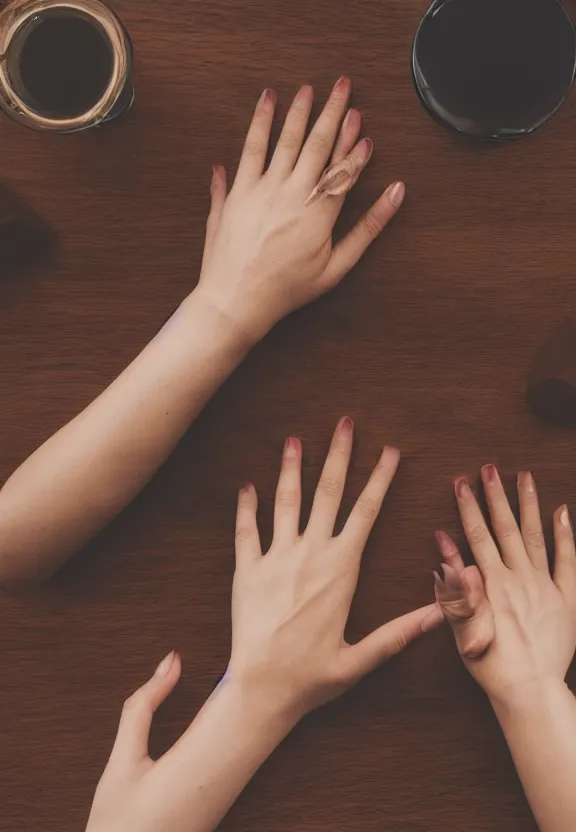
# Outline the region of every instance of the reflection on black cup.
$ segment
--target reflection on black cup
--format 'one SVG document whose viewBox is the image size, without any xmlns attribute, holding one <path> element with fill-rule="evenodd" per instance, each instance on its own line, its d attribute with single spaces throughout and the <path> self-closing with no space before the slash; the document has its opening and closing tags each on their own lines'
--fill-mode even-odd
<svg viewBox="0 0 576 832">
<path fill-rule="evenodd" d="M 558 109 L 566 98 L 573 84 L 576 65 L 576 32 L 571 19 L 560 0 L 434 0 L 419 26 L 413 45 L 412 67 L 415 86 L 424 105 L 436 119 L 463 134 L 484 139 L 510 139 L 530 134 L 548 120 Z"/>
<path fill-rule="evenodd" d="M 112 120 L 130 108 L 134 97 L 132 78 L 133 59 L 131 42 L 126 30 L 116 15 L 99 0 L 16 0 L 0 14 L 0 105 L 7 114 L 33 128 L 63 132 L 73 132 Z"/>
</svg>

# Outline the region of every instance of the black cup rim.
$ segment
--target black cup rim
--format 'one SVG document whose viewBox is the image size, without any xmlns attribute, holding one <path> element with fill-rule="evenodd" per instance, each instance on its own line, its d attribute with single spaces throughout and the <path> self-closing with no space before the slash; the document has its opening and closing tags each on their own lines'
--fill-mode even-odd
<svg viewBox="0 0 576 832">
<path fill-rule="evenodd" d="M 506 142 L 531 136 L 538 130 L 551 120 L 566 102 L 574 86 L 576 78 L 576 24 L 570 15 L 562 0 L 549 0 L 559 5 L 572 31 L 574 44 L 573 65 L 570 82 L 555 107 L 551 110 L 536 123 L 528 128 L 504 134 L 474 133 L 469 132 L 447 119 L 441 116 L 439 112 L 432 107 L 423 93 L 418 80 L 420 72 L 417 57 L 417 44 L 422 30 L 427 24 L 431 16 L 443 5 L 448 2 L 458 2 L 458 0 L 433 0 L 422 17 L 416 31 L 413 41 L 411 55 L 411 73 L 414 86 L 421 103 L 425 109 L 435 121 L 458 135 L 481 141 L 498 142 Z"/>
</svg>

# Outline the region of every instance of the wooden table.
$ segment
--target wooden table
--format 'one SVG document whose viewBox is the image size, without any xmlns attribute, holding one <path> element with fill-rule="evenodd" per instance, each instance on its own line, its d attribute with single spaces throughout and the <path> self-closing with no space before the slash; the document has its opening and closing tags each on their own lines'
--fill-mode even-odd
<svg viewBox="0 0 576 832">
<path fill-rule="evenodd" d="M 273 493 L 283 438 L 292 432 L 304 438 L 307 507 L 337 418 L 349 413 L 357 423 L 358 441 L 344 507 L 349 508 L 385 441 L 399 444 L 405 454 L 401 470 L 369 545 L 351 618 L 352 638 L 431 598 L 436 555 L 431 534 L 439 526 L 460 534 L 450 480 L 493 460 L 508 474 L 529 466 L 538 476 L 546 518 L 560 501 L 576 501 L 572 459 L 576 436 L 536 424 L 524 402 L 525 376 L 538 347 L 576 302 L 576 96 L 537 137 L 503 148 L 481 149 L 449 135 L 426 116 L 413 91 L 409 68 L 410 42 L 427 0 L 315 0 L 210 0 L 120 0 L 115 4 L 132 32 L 137 56 L 137 104 L 123 124 L 74 136 L 43 136 L 2 119 L 0 130 L 1 177 L 59 231 L 56 259 L 0 286 L 0 475 L 5 478 L 40 442 L 91 400 L 138 352 L 198 279 L 212 162 L 234 169 L 255 100 L 265 85 L 277 88 L 284 112 L 299 83 L 312 82 L 323 98 L 339 74 L 350 73 L 367 132 L 377 143 L 374 158 L 343 213 L 348 227 L 387 182 L 404 176 L 410 195 L 400 216 L 338 291 L 279 325 L 226 384 L 143 495 L 47 588 L 31 599 L 0 598 L 3 666 L 0 694 L 1 832 L 68 832 L 83 829 L 94 789 L 113 740 L 123 698 L 146 679 L 162 656 L 175 646 L 185 658 L 184 679 L 155 722 L 152 749 L 157 755 L 186 727 L 228 661 L 235 488 L 250 477 L 260 489 L 265 533 L 270 530 Z M 306 720 L 263 767 L 222 826 L 226 831 L 272 832 L 533 832 L 535 828 L 498 727 L 481 692 L 467 675 L 445 630 L 425 638 L 341 700 Z"/>
</svg>

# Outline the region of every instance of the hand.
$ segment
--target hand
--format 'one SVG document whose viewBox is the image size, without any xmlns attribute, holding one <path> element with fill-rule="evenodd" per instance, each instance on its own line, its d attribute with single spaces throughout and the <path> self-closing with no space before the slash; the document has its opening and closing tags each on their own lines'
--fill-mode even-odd
<svg viewBox="0 0 576 832">
<path fill-rule="evenodd" d="M 233 188 L 227 197 L 226 174 L 221 166 L 214 168 L 211 190 L 212 205 L 208 223 L 203 264 L 198 290 L 208 303 L 216 307 L 241 328 L 252 341 L 258 340 L 285 315 L 317 298 L 335 286 L 355 264 L 402 204 L 405 192 L 403 183 L 394 183 L 349 234 L 334 247 L 332 239 L 333 228 L 344 203 L 345 195 L 324 197 L 309 205 L 305 204 L 329 162 L 337 162 L 349 157 L 358 176 L 373 153 L 370 139 L 358 140 L 361 128 L 361 115 L 351 108 L 344 119 L 351 91 L 351 82 L 344 77 L 336 83 L 325 108 L 307 139 L 305 138 L 313 101 L 313 89 L 309 86 L 302 87 L 294 100 L 270 164 L 265 168 L 276 101 L 275 92 L 266 89 L 258 103 L 247 137 Z"/>
<path fill-rule="evenodd" d="M 151 760 L 148 750 L 149 734 L 154 713 L 175 687 L 181 675 L 181 663 L 179 655 L 172 652 L 161 662 L 152 678 L 132 695 L 125 703 L 115 743 L 107 766 L 98 785 L 91 810 L 86 832 L 153 832 L 164 827 L 172 809 L 165 785 L 162 769 L 168 755 L 157 761 Z"/>
<path fill-rule="evenodd" d="M 436 575 L 436 597 L 454 631 L 459 650 L 469 671 L 495 704 L 505 703 L 537 686 L 563 682 L 576 648 L 576 558 L 573 534 L 566 505 L 554 514 L 555 564 L 551 575 L 545 546 L 535 484 L 531 474 L 524 472 L 517 477 L 521 524 L 518 528 L 495 466 L 487 465 L 482 470 L 482 478 L 496 541 L 492 537 L 466 477 L 455 482 L 456 495 L 465 533 L 478 566 L 465 567 L 457 548 L 450 538 L 441 531 L 437 537 L 444 560 L 444 582 Z"/>
<path fill-rule="evenodd" d="M 339 535 L 332 536 L 343 493 L 353 442 L 353 424 L 348 418 L 338 424 L 314 500 L 309 522 L 303 534 L 299 533 L 300 519 L 302 450 L 300 441 L 292 437 L 286 442 L 276 497 L 273 543 L 267 555 L 262 555 L 256 518 L 257 498 L 254 486 L 247 485 L 239 494 L 236 542 L 237 567 L 234 581 L 232 607 L 233 644 L 229 670 L 231 678 L 254 690 L 265 691 L 268 699 L 301 716 L 342 693 L 385 660 L 402 650 L 410 641 L 442 622 L 443 615 L 434 603 L 381 626 L 353 647 L 345 642 L 344 633 L 358 577 L 362 552 L 399 463 L 399 451 L 386 446 L 370 479 Z"/>
</svg>

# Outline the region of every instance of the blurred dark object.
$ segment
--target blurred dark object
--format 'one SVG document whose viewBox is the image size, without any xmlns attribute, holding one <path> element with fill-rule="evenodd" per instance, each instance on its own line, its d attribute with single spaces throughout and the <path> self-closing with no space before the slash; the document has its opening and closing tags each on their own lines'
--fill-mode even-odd
<svg viewBox="0 0 576 832">
<path fill-rule="evenodd" d="M 527 393 L 529 404 L 538 416 L 554 425 L 576 429 L 576 318 L 569 318 L 553 335 L 539 352 L 529 377 Z"/>
<path fill-rule="evenodd" d="M 28 264 L 47 252 L 52 247 L 54 240 L 54 235 L 49 226 L 40 219 L 32 210 L 25 205 L 5 186 L 0 185 L 0 274 L 3 275 L 7 270 Z"/>
</svg>

